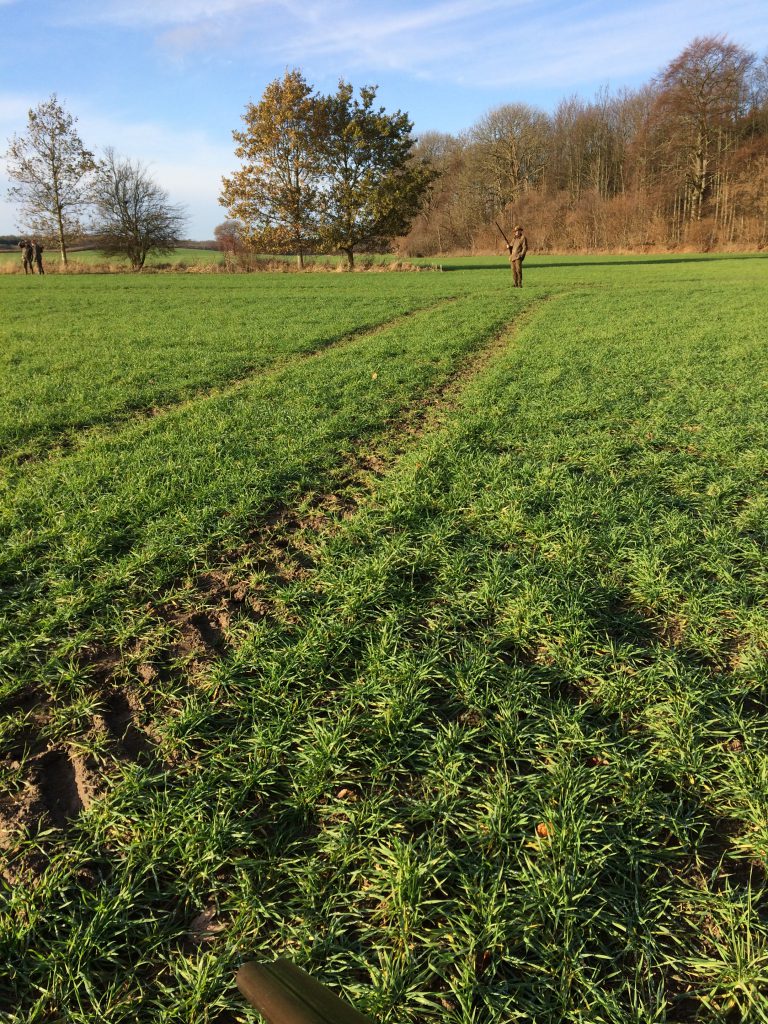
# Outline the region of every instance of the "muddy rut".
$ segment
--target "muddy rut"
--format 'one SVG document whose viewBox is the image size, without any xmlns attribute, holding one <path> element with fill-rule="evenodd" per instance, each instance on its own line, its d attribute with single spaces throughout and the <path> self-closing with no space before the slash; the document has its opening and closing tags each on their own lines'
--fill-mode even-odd
<svg viewBox="0 0 768 1024">
<path fill-rule="evenodd" d="M 24 690 L 6 702 L 0 713 L 13 717 L 18 727 L 11 731 L 10 753 L 0 763 L 10 783 L 0 801 L 0 848 L 10 852 L 19 837 L 67 831 L 107 787 L 119 764 L 132 763 L 150 768 L 165 768 L 160 737 L 152 730 L 152 717 L 162 709 L 148 706 L 154 690 L 171 681 L 184 687 L 197 687 L 215 663 L 230 656 L 236 624 L 283 617 L 280 590 L 314 572 L 314 550 L 367 501 L 379 482 L 424 435 L 437 429 L 456 406 L 465 387 L 512 344 L 517 333 L 551 300 L 547 298 L 531 307 L 465 361 L 451 377 L 406 409 L 379 439 L 375 449 L 349 457 L 339 468 L 333 493 L 310 493 L 290 505 L 275 507 L 255 523 L 246 546 L 230 552 L 211 553 L 215 567 L 204 570 L 184 591 L 183 606 L 174 590 L 155 595 L 148 604 L 147 630 L 164 638 L 147 652 L 141 636 L 123 647 L 100 647 L 81 651 L 78 668 L 92 694 L 94 711 L 81 733 L 66 743 L 46 739 L 56 709 L 45 695 Z M 254 571 L 248 580 L 239 577 L 238 568 L 245 560 Z"/>
</svg>

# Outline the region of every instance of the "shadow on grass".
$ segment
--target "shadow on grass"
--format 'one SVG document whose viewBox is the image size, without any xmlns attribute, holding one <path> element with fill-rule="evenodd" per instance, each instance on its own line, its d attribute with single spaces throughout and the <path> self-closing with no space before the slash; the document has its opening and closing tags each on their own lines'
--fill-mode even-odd
<svg viewBox="0 0 768 1024">
<path fill-rule="evenodd" d="M 695 263 L 701 262 L 707 263 L 742 260 L 768 260 L 768 256 L 761 254 L 724 254 L 714 256 L 704 255 L 659 257 L 650 259 L 640 255 L 635 258 L 618 260 L 598 259 L 575 262 L 538 263 L 534 261 L 526 261 L 525 270 L 537 270 L 600 267 L 636 266 Z M 508 262 L 501 262 L 505 257 L 499 256 L 499 262 L 461 265 L 442 264 L 443 271 L 448 272 L 460 270 L 483 271 L 493 270 L 509 272 Z"/>
</svg>

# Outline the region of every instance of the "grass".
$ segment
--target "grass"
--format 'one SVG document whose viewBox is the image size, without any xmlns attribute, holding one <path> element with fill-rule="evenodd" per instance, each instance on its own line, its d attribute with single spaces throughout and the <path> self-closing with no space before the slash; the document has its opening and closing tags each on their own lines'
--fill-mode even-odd
<svg viewBox="0 0 768 1024">
<path fill-rule="evenodd" d="M 169 254 L 149 254 L 146 266 L 151 267 L 161 264 L 182 264 L 215 263 L 223 257 L 219 250 L 205 249 L 176 248 Z M 128 259 L 121 257 L 105 257 L 103 253 L 97 250 L 75 250 L 68 252 L 69 261 L 75 265 L 80 264 L 87 266 L 108 263 L 128 265 Z M 18 249 L 9 251 L 0 251 L 0 268 L 14 266 L 21 268 L 21 258 Z M 44 266 L 61 261 L 58 250 L 52 246 L 44 254 Z"/>
<path fill-rule="evenodd" d="M 74 432 L 92 424 L 109 423 L 128 414 L 161 408 L 264 370 L 280 362 L 338 342 L 347 335 L 371 329 L 464 292 L 463 287 L 436 274 L 407 276 L 362 289 L 346 278 L 334 289 L 334 302 L 325 302 L 328 289 L 313 277 L 233 276 L 221 281 L 204 276 L 123 276 L 34 279 L 15 276 L 3 282 L 5 318 L 1 369 L 7 384 L 0 396 L 0 448 L 28 455 L 46 445 L 72 443 Z"/>
<path fill-rule="evenodd" d="M 5 456 L 6 745 L 7 901 L 2 920 L 8 974 L 0 1004 L 11 1021 L 255 1021 L 231 986 L 232 971 L 244 957 L 289 955 L 383 1022 L 768 1021 L 768 922 L 765 897 L 768 803 L 766 556 L 765 260 L 532 260 L 523 292 L 512 291 L 502 263 L 460 262 L 449 275 L 209 280 L 177 299 L 202 321 L 192 388 L 163 353 L 175 323 L 144 344 L 169 397 L 153 416 L 124 415 L 142 402 L 84 398 L 75 436 L 75 412 L 43 416 Z M 354 321 L 287 348 L 260 322 L 267 359 L 233 366 L 205 388 L 204 338 L 235 303 L 232 286 L 274 296 L 291 338 L 307 331 L 294 290 L 309 287 L 329 326 L 347 314 Z M 106 323 L 113 279 L 64 279 L 47 301 L 71 302 Z M 159 311 L 188 278 L 147 293 Z M 20 309 L 13 331 L 28 336 L 41 314 Z M 110 355 L 98 350 L 90 372 L 108 377 Z M 31 385 L 22 374 L 11 382 L 21 406 Z M 69 369 L 72 386 L 88 376 L 85 362 Z M 67 342 L 41 330 L 50 354 Z"/>
</svg>

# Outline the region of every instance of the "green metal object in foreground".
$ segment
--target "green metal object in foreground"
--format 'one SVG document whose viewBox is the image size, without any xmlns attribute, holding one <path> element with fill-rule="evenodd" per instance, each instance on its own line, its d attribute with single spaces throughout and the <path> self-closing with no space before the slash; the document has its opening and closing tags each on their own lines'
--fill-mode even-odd
<svg viewBox="0 0 768 1024">
<path fill-rule="evenodd" d="M 372 1019 L 360 1013 L 303 970 L 287 960 L 281 958 L 271 963 L 248 962 L 239 969 L 236 976 L 236 982 L 240 991 L 250 1004 L 258 1010 L 269 1024 L 374 1024 Z"/>
</svg>

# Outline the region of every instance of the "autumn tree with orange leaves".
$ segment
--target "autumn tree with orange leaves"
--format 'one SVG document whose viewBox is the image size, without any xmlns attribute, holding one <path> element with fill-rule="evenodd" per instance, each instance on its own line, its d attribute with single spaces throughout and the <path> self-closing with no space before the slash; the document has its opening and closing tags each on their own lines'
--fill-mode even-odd
<svg viewBox="0 0 768 1024">
<path fill-rule="evenodd" d="M 268 85 L 259 103 L 249 103 L 243 116 L 244 130 L 233 132 L 236 156 L 245 162 L 241 168 L 223 179 L 223 187 L 219 202 L 227 208 L 229 216 L 243 224 L 243 239 L 253 250 L 276 253 L 295 253 L 300 269 L 304 264 L 304 255 L 313 249 L 317 235 L 319 174 L 320 170 L 319 137 L 321 126 L 317 113 L 317 99 L 300 71 L 294 69 Z"/>
<path fill-rule="evenodd" d="M 243 237 L 249 248 L 268 253 L 296 253 L 300 269 L 307 251 L 343 253 L 349 270 L 353 268 L 356 249 L 387 246 L 391 238 L 406 231 L 422 205 L 437 171 L 413 154 L 412 123 L 403 111 L 389 112 L 375 105 L 377 86 L 363 86 L 356 98 L 351 84 L 341 81 L 335 94 L 324 96 L 315 94 L 298 69 L 269 84 L 259 104 L 249 104 L 244 115 L 245 130 L 232 133 L 238 145 L 235 154 L 247 163 L 224 182 L 220 201 L 243 226 Z"/>
</svg>

